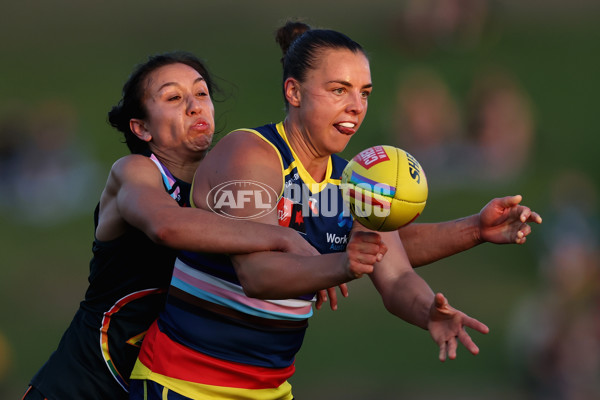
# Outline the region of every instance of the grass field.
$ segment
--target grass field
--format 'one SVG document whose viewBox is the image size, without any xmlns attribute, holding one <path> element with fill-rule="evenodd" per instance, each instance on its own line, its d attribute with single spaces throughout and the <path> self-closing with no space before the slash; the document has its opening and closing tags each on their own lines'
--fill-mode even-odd
<svg viewBox="0 0 600 400">
<path fill-rule="evenodd" d="M 502 0 L 494 12 L 494 29 L 486 33 L 477 47 L 436 47 L 421 55 L 404 51 L 393 36 L 394 20 L 402 11 L 401 3 L 390 0 L 331 2 L 224 1 L 118 2 L 113 0 L 90 4 L 67 0 L 46 3 L 12 2 L 1 6 L 0 119 L 17 114 L 25 126 L 49 100 L 70 104 L 76 115 L 76 140 L 98 167 L 99 179 L 80 201 L 85 211 L 58 222 L 41 225 L 28 222 L 7 203 L 2 203 L 0 222 L 0 398 L 18 398 L 30 378 L 53 350 L 85 291 L 92 238 L 92 212 L 112 161 L 127 152 L 118 135 L 106 122 L 106 113 L 119 99 L 121 86 L 133 66 L 151 54 L 171 50 L 187 50 L 200 55 L 223 81 L 226 99 L 216 105 L 219 127 L 223 133 L 237 127 L 250 127 L 282 119 L 279 53 L 272 33 L 288 17 L 302 17 L 314 25 L 341 30 L 362 44 L 370 53 L 374 86 L 367 119 L 343 155 L 350 157 L 368 145 L 392 142 L 392 105 L 399 76 L 410 68 L 425 65 L 439 72 L 458 99 L 464 99 L 473 76 L 489 65 L 501 66 L 513 72 L 535 105 L 536 136 L 529 167 L 519 178 L 491 187 L 456 181 L 455 189 L 438 190 L 432 181 L 428 204 L 420 220 L 424 222 L 446 220 L 475 213 L 492 197 L 522 193 L 527 204 L 542 213 L 550 209 L 549 192 L 556 175 L 565 170 L 584 171 L 597 186 L 600 182 L 600 170 L 596 153 L 600 143 L 597 120 L 600 56 L 600 10 L 591 2 L 575 2 L 568 10 L 552 2 L 542 9 Z M 434 399 L 525 398 L 506 346 L 509 321 L 519 300 L 539 286 L 538 266 L 543 250 L 544 227 L 552 222 L 552 215 L 543 215 L 545 220 L 525 246 L 483 246 L 418 270 L 435 290 L 443 291 L 454 305 L 490 325 L 491 333 L 486 336 L 473 334 L 482 351 L 476 358 L 461 349 L 458 360 L 442 364 L 437 361 L 437 350 L 427 333 L 401 322 L 385 312 L 367 279 L 350 284 L 351 297 L 342 301 L 338 312 L 317 311 L 297 362 L 298 371 L 292 381 L 298 399 L 345 399 L 386 398 Z"/>
</svg>

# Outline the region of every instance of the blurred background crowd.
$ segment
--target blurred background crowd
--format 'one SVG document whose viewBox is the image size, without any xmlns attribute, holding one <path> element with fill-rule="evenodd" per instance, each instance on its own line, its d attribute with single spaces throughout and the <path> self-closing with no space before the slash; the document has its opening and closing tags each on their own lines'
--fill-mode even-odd
<svg viewBox="0 0 600 400">
<path fill-rule="evenodd" d="M 131 2 L 111 1 L 88 5 L 64 0 L 41 5 L 26 1 L 2 5 L 0 87 L 0 398 L 18 398 L 32 375 L 56 345 L 85 291 L 92 238 L 92 213 L 111 164 L 127 150 L 106 120 L 107 111 L 119 99 L 121 86 L 133 66 L 151 54 L 172 50 L 189 50 L 205 60 L 224 90 L 215 100 L 219 137 L 232 129 L 277 121 L 284 115 L 280 91 L 280 56 L 272 33 L 288 18 L 299 18 L 314 26 L 340 30 L 362 44 L 370 54 L 374 89 L 365 123 L 343 155 L 348 158 L 369 145 L 390 144 L 404 148 L 420 161 L 428 177 L 430 197 L 420 222 L 448 220 L 477 212 L 492 197 L 522 193 L 526 204 L 544 217 L 524 246 L 483 246 L 419 270 L 434 289 L 444 292 L 453 304 L 491 326 L 489 336 L 474 336 L 482 351 L 476 358 L 462 352 L 457 360 L 439 364 L 434 343 L 421 332 L 387 315 L 366 279 L 350 285 L 350 298 L 341 301 L 339 312 L 317 311 L 297 363 L 304 365 L 292 382 L 297 398 L 326 399 L 408 398 L 413 399 L 600 399 L 600 239 L 598 205 L 600 170 L 596 153 L 600 143 L 596 118 L 600 85 L 600 5 L 594 1 L 433 0 L 320 2 L 315 0 L 292 3 L 271 0 L 202 2 L 188 0 Z"/>
</svg>

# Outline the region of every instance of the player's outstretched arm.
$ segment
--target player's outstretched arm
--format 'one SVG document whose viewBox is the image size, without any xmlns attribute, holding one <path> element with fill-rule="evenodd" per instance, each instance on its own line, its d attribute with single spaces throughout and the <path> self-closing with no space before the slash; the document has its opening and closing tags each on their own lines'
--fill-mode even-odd
<svg viewBox="0 0 600 400">
<path fill-rule="evenodd" d="M 477 320 L 450 306 L 446 298 L 441 293 L 437 293 L 431 308 L 429 318 L 428 329 L 433 339 L 439 346 L 439 360 L 443 362 L 448 358 L 452 360 L 456 358 L 457 352 L 458 342 L 462 343 L 471 353 L 475 355 L 479 353 L 479 349 L 465 329 L 467 327 L 474 329 L 479 332 L 485 334 L 489 332 L 489 328 L 484 324 Z"/>
<path fill-rule="evenodd" d="M 482 243 L 488 242 L 498 244 L 523 244 L 531 231 L 531 223 L 542 224 L 541 216 L 526 206 L 521 205 L 522 195 L 517 195 L 493 199 L 483 207 L 479 213 L 463 218 L 451 221 L 438 223 L 414 223 L 399 229 L 398 232 L 413 267 L 422 266 L 469 249 Z"/>
<path fill-rule="evenodd" d="M 472 354 L 477 354 L 479 350 L 465 330 L 466 326 L 482 333 L 488 333 L 488 328 L 484 324 L 451 307 L 443 295 L 434 293 L 424 280 L 417 275 L 409 263 L 399 238 L 394 232 L 382 233 L 383 240 L 388 244 L 388 251 L 383 260 L 375 265 L 373 272 L 370 276 L 375 286 L 381 295 L 386 309 L 393 314 L 410 323 L 430 331 L 431 336 L 440 348 L 439 359 L 444 362 L 447 357 L 451 359 L 456 358 L 457 345 L 459 340 Z"/>
</svg>

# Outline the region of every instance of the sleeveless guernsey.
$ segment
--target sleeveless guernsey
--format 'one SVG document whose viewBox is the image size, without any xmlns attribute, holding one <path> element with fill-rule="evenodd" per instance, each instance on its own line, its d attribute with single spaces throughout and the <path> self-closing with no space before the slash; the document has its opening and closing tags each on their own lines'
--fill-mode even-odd
<svg viewBox="0 0 600 400">
<path fill-rule="evenodd" d="M 176 254 L 174 250 L 155 244 L 141 231 L 131 228 L 118 239 L 107 242 L 93 240 L 93 257 L 90 262 L 89 286 L 84 299 L 54 353 L 32 379 L 31 384 L 49 399 L 65 400 L 96 399 L 128 399 L 128 379 L 138 354 L 141 341 L 148 328 L 163 308 Z M 189 206 L 190 184 L 177 179 L 162 165 L 154 155 L 149 155 L 161 172 L 165 189 L 181 206 Z M 94 221 L 97 228 L 99 203 L 94 212 Z"/>
<path fill-rule="evenodd" d="M 294 372 L 294 359 L 302 344 L 308 319 L 312 314 L 312 302 L 315 298 L 315 293 L 288 300 L 263 300 L 246 297 L 231 263 L 227 255 L 181 252 L 176 261 L 165 309 L 148 332 L 132 375 L 132 379 L 149 379 L 190 398 L 235 399 L 292 399 L 291 387 L 287 381 Z M 289 226 L 302 233 L 305 238 L 322 253 L 345 251 L 352 223 L 350 214 L 342 214 L 343 202 L 339 188 L 341 173 L 347 162 L 334 154 L 330 159 L 325 180 L 319 183 L 315 182 L 296 158 L 286 138 L 283 123 L 248 130 L 270 144 L 279 154 L 284 182 L 277 207 L 280 225 Z"/>
</svg>

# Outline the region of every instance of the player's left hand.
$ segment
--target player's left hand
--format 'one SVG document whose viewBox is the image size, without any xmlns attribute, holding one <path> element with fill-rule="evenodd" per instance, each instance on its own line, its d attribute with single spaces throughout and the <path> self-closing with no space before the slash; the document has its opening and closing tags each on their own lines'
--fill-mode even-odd
<svg viewBox="0 0 600 400">
<path fill-rule="evenodd" d="M 326 289 L 320 290 L 317 294 L 317 298 L 315 306 L 317 310 L 321 309 L 323 303 L 328 301 L 328 296 L 330 300 L 330 305 L 331 309 L 335 311 L 338 308 L 337 295 L 336 291 L 334 287 Z M 348 297 L 348 292 L 347 283 L 342 283 L 344 284 L 339 285 L 340 291 L 344 297 Z"/>
<path fill-rule="evenodd" d="M 437 293 L 431 306 L 428 325 L 428 329 L 432 337 L 439 347 L 439 360 L 443 362 L 448 358 L 455 359 L 457 355 L 458 340 L 473 354 L 478 354 L 479 349 L 464 328 L 467 327 L 474 329 L 481 333 L 485 334 L 489 332 L 489 328 L 481 322 L 450 306 L 446 298 L 441 293 Z"/>
<path fill-rule="evenodd" d="M 484 242 L 489 242 L 497 244 L 505 244 L 512 243 L 521 244 L 525 243 L 527 237 L 531 232 L 530 222 L 541 224 L 542 220 L 541 216 L 529 208 L 520 204 L 522 197 L 520 194 L 515 196 L 508 196 L 491 200 L 479 213 L 479 220 L 480 240 Z"/>
</svg>

